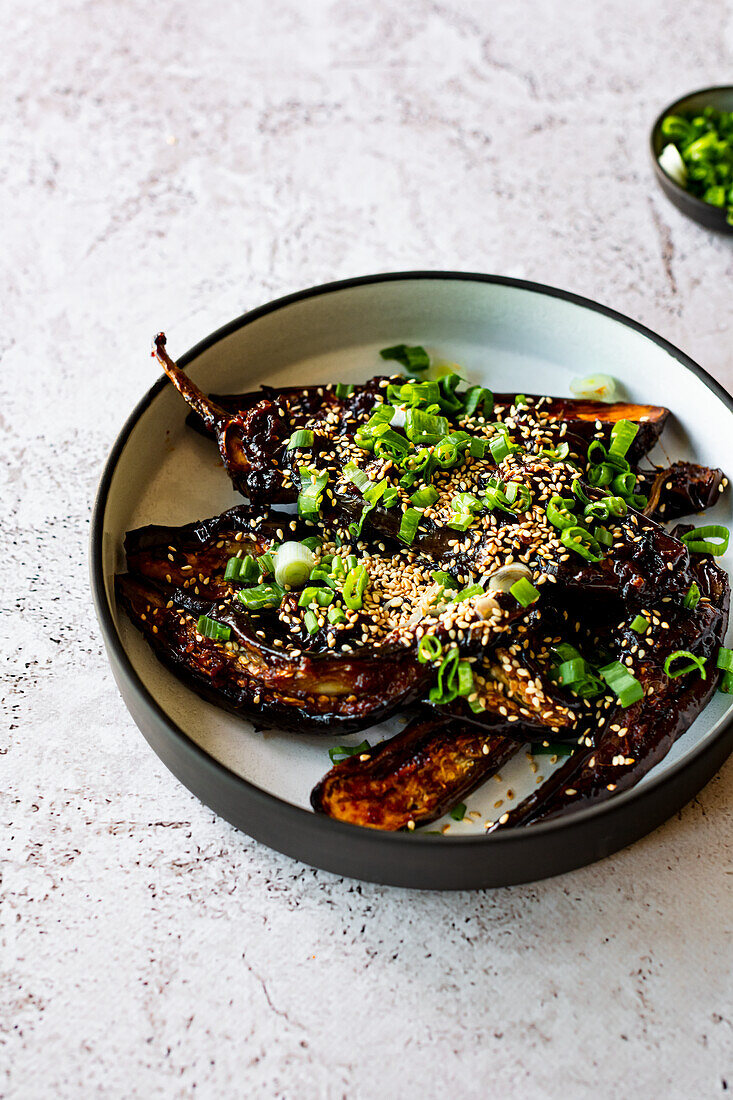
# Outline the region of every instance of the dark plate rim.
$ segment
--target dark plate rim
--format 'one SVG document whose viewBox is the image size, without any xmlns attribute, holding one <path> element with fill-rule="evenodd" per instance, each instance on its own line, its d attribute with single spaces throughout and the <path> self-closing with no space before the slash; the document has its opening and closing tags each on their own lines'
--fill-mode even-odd
<svg viewBox="0 0 733 1100">
<path fill-rule="evenodd" d="M 692 194 L 679 184 L 661 168 L 655 148 L 655 138 L 661 126 L 663 119 L 686 101 L 698 95 L 710 95 L 721 92 L 733 92 L 733 84 L 711 86 L 691 91 L 682 96 L 678 97 L 659 113 L 650 130 L 649 143 L 652 161 L 657 177 L 664 180 L 680 197 L 684 197 L 698 213 L 710 216 L 712 212 L 716 211 L 720 214 L 723 228 L 733 230 L 726 221 L 725 209 L 717 207 Z"/>
<path fill-rule="evenodd" d="M 340 833 L 345 843 L 358 835 L 361 844 L 393 850 L 397 846 L 433 845 L 447 854 L 458 846 L 507 846 L 527 840 L 527 830 L 517 829 L 492 834 L 448 837 L 374 830 L 333 820 L 283 800 L 250 782 L 207 753 L 172 720 L 140 679 L 120 639 L 107 596 L 103 568 L 103 540 L 104 518 L 109 490 L 119 457 L 140 417 L 169 381 L 162 374 L 129 414 L 114 443 L 105 464 L 93 507 L 90 538 L 90 579 L 95 609 L 107 651 L 111 652 L 141 704 L 157 715 L 157 719 L 202 769 L 237 783 L 253 805 L 276 810 L 296 829 L 307 821 L 309 831 L 317 830 L 333 838 Z M 333 281 L 291 293 L 254 308 L 214 331 L 177 359 L 184 368 L 218 342 L 264 316 L 306 299 L 378 283 L 423 280 L 486 283 L 509 287 L 559 299 L 600 314 L 647 337 L 699 378 L 733 414 L 733 397 L 710 374 L 677 347 L 637 321 L 609 307 L 575 293 L 533 281 L 484 273 L 434 270 L 415 270 L 372 274 Z M 567 832 L 654 796 L 673 786 L 677 776 L 721 743 L 733 722 L 732 714 L 714 734 L 659 776 L 603 802 L 549 822 L 532 825 L 532 836 L 538 838 Z"/>
</svg>

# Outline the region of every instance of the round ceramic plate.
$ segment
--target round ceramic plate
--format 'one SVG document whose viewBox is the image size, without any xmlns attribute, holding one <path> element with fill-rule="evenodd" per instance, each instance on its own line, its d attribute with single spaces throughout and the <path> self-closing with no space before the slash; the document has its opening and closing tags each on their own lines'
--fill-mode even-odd
<svg viewBox="0 0 733 1100">
<path fill-rule="evenodd" d="M 311 812 L 309 791 L 330 765 L 327 751 L 334 738 L 257 729 L 201 700 L 163 668 L 114 602 L 113 575 L 124 570 L 124 532 L 147 523 L 180 524 L 216 514 L 238 502 L 212 444 L 185 426 L 187 407 L 172 386 L 161 377 L 132 413 L 113 448 L 100 484 L 92 531 L 92 577 L 95 602 L 113 672 L 131 714 L 152 747 L 176 776 L 215 811 L 263 843 L 320 868 L 381 883 L 426 888 L 465 888 L 512 884 L 556 874 L 609 854 L 654 828 L 679 808 L 714 774 L 733 747 L 730 697 L 718 694 L 667 756 L 633 791 L 551 823 L 486 836 L 483 825 L 527 794 L 538 780 L 522 752 L 513 764 L 467 799 L 468 813 L 461 824 L 448 819 L 447 835 L 394 834 L 343 824 Z M 276 386 L 334 381 L 357 382 L 384 370 L 377 350 L 400 342 L 424 344 L 433 356 L 460 363 L 464 376 L 494 390 L 567 395 L 572 378 L 602 371 L 617 377 L 630 400 L 668 405 L 675 415 L 663 438 L 665 453 L 733 471 L 733 400 L 700 367 L 660 338 L 619 314 L 573 295 L 536 284 L 484 275 L 424 272 L 374 276 L 313 288 L 258 308 L 215 333 L 178 360 L 206 392 L 241 392 L 265 382 Z M 377 741 L 401 728 L 400 718 L 338 742 Z M 714 512 L 715 522 L 730 524 L 730 504 L 725 496 Z M 170 349 L 177 355 L 175 333 L 168 332 Z"/>
</svg>

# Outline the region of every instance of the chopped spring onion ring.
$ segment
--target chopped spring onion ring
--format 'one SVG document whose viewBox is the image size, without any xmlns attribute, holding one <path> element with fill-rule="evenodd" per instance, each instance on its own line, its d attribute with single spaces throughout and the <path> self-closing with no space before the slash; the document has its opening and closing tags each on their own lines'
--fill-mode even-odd
<svg viewBox="0 0 733 1100">
<path fill-rule="evenodd" d="M 329 479 L 328 471 L 319 472 L 307 466 L 300 466 L 301 487 L 297 501 L 298 516 L 312 520 L 319 517 L 323 493 Z"/>
<path fill-rule="evenodd" d="M 687 650 L 677 650 L 666 658 L 664 665 L 664 671 L 667 676 L 674 679 L 697 669 L 702 679 L 706 679 L 706 672 L 705 667 L 706 658 L 699 657 Z M 688 663 L 683 666 L 673 671 L 672 666 L 674 662 L 682 658 L 688 658 Z"/>
<path fill-rule="evenodd" d="M 297 603 L 299 607 L 308 607 L 315 603 L 321 606 L 327 606 L 333 601 L 333 592 L 327 588 L 308 586 L 302 592 Z"/>
<path fill-rule="evenodd" d="M 424 347 L 420 346 L 410 346 L 402 344 L 380 350 L 381 359 L 397 361 L 411 372 L 422 372 L 430 366 L 430 359 Z"/>
<path fill-rule="evenodd" d="M 569 445 L 567 441 L 563 441 L 554 448 L 545 448 L 540 451 L 541 456 L 552 462 L 564 461 L 569 456 Z"/>
<path fill-rule="evenodd" d="M 422 664 L 435 662 L 441 657 L 443 648 L 441 642 L 433 635 L 424 635 L 420 640 L 417 651 L 418 661 Z"/>
<path fill-rule="evenodd" d="M 439 402 L 444 411 L 454 412 L 462 408 L 462 403 L 455 393 L 458 383 L 462 381 L 461 376 L 454 372 L 450 372 L 442 377 L 439 382 L 441 392 L 441 396 Z"/>
<path fill-rule="evenodd" d="M 362 597 L 369 581 L 369 575 L 366 569 L 362 564 L 349 571 L 344 582 L 342 594 L 344 603 L 348 609 L 356 611 L 361 609 L 363 605 Z"/>
<path fill-rule="evenodd" d="M 612 376 L 600 373 L 591 376 L 575 379 L 570 383 L 570 391 L 576 397 L 612 403 L 617 397 L 617 382 Z"/>
<path fill-rule="evenodd" d="M 684 600 L 683 607 L 690 609 L 694 609 L 697 605 L 700 599 L 701 595 L 699 587 L 696 582 L 693 581 L 690 586 Z"/>
<path fill-rule="evenodd" d="M 398 534 L 399 539 L 409 545 L 413 542 L 421 518 L 421 514 L 416 508 L 409 508 L 403 513 Z"/>
<path fill-rule="evenodd" d="M 718 652 L 716 664 L 716 667 L 726 672 L 733 672 L 733 650 L 724 646 L 721 646 Z"/>
<path fill-rule="evenodd" d="M 313 610 L 307 610 L 304 616 L 303 622 L 308 633 L 312 635 L 318 632 L 319 628 L 318 618 Z"/>
<path fill-rule="evenodd" d="M 662 169 L 674 182 L 683 187 L 687 184 L 688 172 L 687 167 L 676 145 L 670 142 L 662 150 L 658 157 L 658 161 Z"/>
<path fill-rule="evenodd" d="M 725 671 L 721 679 L 718 690 L 722 693 L 729 694 L 733 694 L 733 672 Z"/>
<path fill-rule="evenodd" d="M 562 684 L 569 686 L 586 679 L 587 662 L 581 657 L 562 662 L 557 671 L 558 678 Z"/>
<path fill-rule="evenodd" d="M 315 564 L 315 557 L 311 550 L 300 542 L 291 541 L 282 543 L 276 554 L 275 573 L 276 583 L 282 586 L 300 587 L 309 579 L 311 571 Z"/>
<path fill-rule="evenodd" d="M 245 583 L 256 581 L 259 575 L 260 570 L 255 558 L 251 555 L 247 555 L 243 558 L 233 557 L 228 560 L 225 571 L 224 579 L 238 581 Z"/>
<path fill-rule="evenodd" d="M 350 396 L 354 391 L 354 386 L 349 384 L 338 383 L 335 388 L 335 394 L 337 398 L 342 399 Z"/>
<path fill-rule="evenodd" d="M 509 455 L 511 451 L 511 446 L 505 433 L 501 434 L 489 440 L 489 447 L 494 461 L 498 464 Z"/>
<path fill-rule="evenodd" d="M 257 560 L 260 574 L 264 577 L 274 572 L 274 552 L 267 552 L 258 557 Z"/>
<path fill-rule="evenodd" d="M 637 614 L 630 624 L 630 629 L 638 633 L 645 633 L 649 629 L 650 623 L 646 617 L 640 614 Z"/>
<path fill-rule="evenodd" d="M 464 416 L 469 417 L 474 416 L 481 405 L 483 417 L 487 417 L 491 415 L 494 405 L 494 400 L 493 393 L 487 388 L 480 386 L 473 386 L 468 389 L 465 395 L 464 402 Z"/>
<path fill-rule="evenodd" d="M 352 756 L 368 753 L 371 749 L 370 743 L 365 740 L 356 746 L 334 746 L 328 750 L 329 756 L 333 764 L 339 763 L 343 760 Z"/>
<path fill-rule="evenodd" d="M 424 508 L 428 507 L 437 501 L 439 495 L 436 489 L 432 486 L 428 486 L 413 493 L 410 498 L 413 505 L 417 507 Z"/>
<path fill-rule="evenodd" d="M 441 584 L 444 588 L 457 589 L 459 586 L 453 577 L 448 572 L 439 570 L 431 572 L 431 577 L 434 582 Z"/>
<path fill-rule="evenodd" d="M 636 475 L 631 471 L 625 471 L 615 476 L 611 485 L 612 492 L 622 496 L 628 497 L 634 490 L 636 483 Z"/>
<path fill-rule="evenodd" d="M 451 602 L 462 602 L 480 595 L 485 595 L 485 590 L 480 584 L 476 583 L 464 588 L 451 596 Z"/>
<path fill-rule="evenodd" d="M 333 607 L 330 607 L 328 611 L 328 622 L 334 625 L 338 625 L 347 622 L 346 616 L 341 608 L 337 606 Z"/>
<path fill-rule="evenodd" d="M 293 432 L 287 444 L 287 450 L 302 448 L 306 449 L 312 447 L 314 442 L 314 431 L 307 429 L 300 429 Z"/>
<path fill-rule="evenodd" d="M 231 631 L 230 627 L 210 618 L 205 615 L 201 615 L 198 620 L 197 625 L 197 630 L 203 636 L 215 640 L 224 642 L 229 641 L 231 635 Z"/>
<path fill-rule="evenodd" d="M 319 536 L 309 536 L 302 540 L 301 539 L 303 545 L 314 551 L 323 545 L 323 538 Z"/>
<path fill-rule="evenodd" d="M 561 530 L 574 528 L 577 524 L 577 518 L 572 512 L 575 503 L 572 498 L 564 498 L 556 494 L 551 497 L 546 509 L 546 515 L 548 520 L 552 525 Z"/>
<path fill-rule="evenodd" d="M 609 456 L 612 455 L 625 456 L 631 444 L 638 433 L 639 429 L 637 425 L 630 421 L 622 419 L 615 423 L 611 431 L 611 439 L 608 451 Z"/>
<path fill-rule="evenodd" d="M 612 546 L 613 542 L 613 538 L 610 532 L 604 527 L 600 526 L 596 526 L 593 533 L 596 540 L 601 546 L 608 548 Z"/>
<path fill-rule="evenodd" d="M 481 511 L 483 506 L 476 496 L 467 492 L 463 492 L 454 495 L 451 503 L 453 510 L 452 514 L 446 525 L 452 529 L 466 531 L 473 521 L 474 515 Z"/>
<path fill-rule="evenodd" d="M 620 661 L 614 661 L 598 669 L 599 674 L 608 685 L 611 690 L 616 694 L 619 705 L 625 708 L 641 700 L 644 695 L 644 690 L 641 684 Z"/>
<path fill-rule="evenodd" d="M 590 532 L 579 526 L 574 526 L 563 529 L 560 536 L 562 544 L 567 548 L 577 553 L 586 560 L 592 562 L 602 561 L 601 547 Z"/>
<path fill-rule="evenodd" d="M 707 525 L 695 529 L 681 536 L 681 540 L 690 551 L 697 553 L 708 553 L 715 556 L 723 555 L 728 548 L 730 533 L 727 528 L 721 525 Z M 721 540 L 714 542 L 710 539 Z"/>
<path fill-rule="evenodd" d="M 450 812 L 450 816 L 455 820 L 461 822 L 465 817 L 467 807 L 465 803 L 458 803 Z"/>
<path fill-rule="evenodd" d="M 410 408 L 407 413 L 405 419 L 405 434 L 412 443 L 423 445 L 432 445 L 438 442 L 448 434 L 449 427 L 447 419 L 441 416 L 437 416 L 417 408 Z"/>
<path fill-rule="evenodd" d="M 510 587 L 510 591 L 520 605 L 526 608 L 539 599 L 540 593 L 528 579 L 523 577 L 518 580 Z"/>
<path fill-rule="evenodd" d="M 237 595 L 239 600 L 250 610 L 258 610 L 271 607 L 280 607 L 285 593 L 281 587 L 275 584 L 261 584 L 253 588 L 240 590 Z"/>
</svg>

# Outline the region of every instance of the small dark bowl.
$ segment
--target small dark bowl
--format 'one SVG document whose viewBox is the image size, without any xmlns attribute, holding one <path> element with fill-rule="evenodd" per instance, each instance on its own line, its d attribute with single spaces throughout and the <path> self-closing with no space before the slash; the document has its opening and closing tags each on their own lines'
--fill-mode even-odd
<svg viewBox="0 0 733 1100">
<path fill-rule="evenodd" d="M 706 227 L 720 232 L 733 233 L 733 227 L 726 220 L 726 208 L 716 207 L 691 194 L 667 175 L 659 164 L 658 157 L 667 142 L 661 133 L 661 125 L 666 115 L 675 114 L 686 116 L 700 114 L 707 105 L 726 111 L 733 111 L 733 85 L 709 87 L 689 94 L 674 101 L 661 112 L 652 128 L 650 138 L 652 160 L 657 180 L 668 199 L 684 214 Z"/>
</svg>

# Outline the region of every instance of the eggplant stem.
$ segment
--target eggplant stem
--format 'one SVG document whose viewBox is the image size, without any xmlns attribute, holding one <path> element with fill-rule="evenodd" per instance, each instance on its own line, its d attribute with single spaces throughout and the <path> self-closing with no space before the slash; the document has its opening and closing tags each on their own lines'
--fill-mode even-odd
<svg viewBox="0 0 733 1100">
<path fill-rule="evenodd" d="M 231 419 L 231 415 L 214 402 L 197 387 L 170 357 L 165 349 L 166 341 L 165 333 L 161 332 L 154 337 L 154 354 L 170 381 L 181 394 L 189 405 L 200 417 L 211 431 L 215 432 Z"/>
</svg>

